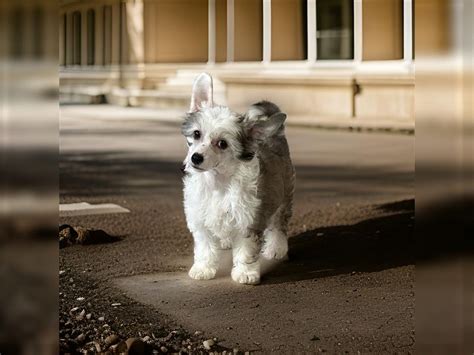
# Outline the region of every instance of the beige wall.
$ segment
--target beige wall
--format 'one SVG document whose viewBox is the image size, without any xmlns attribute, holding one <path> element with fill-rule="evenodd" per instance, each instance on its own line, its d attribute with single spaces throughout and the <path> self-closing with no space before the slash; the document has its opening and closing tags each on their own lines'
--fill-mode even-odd
<svg viewBox="0 0 474 355">
<path fill-rule="evenodd" d="M 450 1 L 446 0 L 416 0 L 414 8 L 415 20 L 414 24 L 415 36 L 415 55 L 434 55 L 446 53 L 450 48 L 450 38 L 451 34 L 450 14 L 449 7 Z"/>
<path fill-rule="evenodd" d="M 216 62 L 225 62 L 227 59 L 227 0 L 216 0 Z"/>
<path fill-rule="evenodd" d="M 271 60 L 306 60 L 305 45 L 306 22 L 303 18 L 303 7 L 306 3 L 306 0 L 272 0 L 271 7 Z"/>
<path fill-rule="evenodd" d="M 363 60 L 391 60 L 403 58 L 403 0 L 364 0 L 362 3 L 363 7 L 362 11 L 363 15 Z"/>
<path fill-rule="evenodd" d="M 263 33 L 263 9 L 262 0 L 235 0 L 234 5 L 234 57 L 235 61 L 262 61 Z"/>
<path fill-rule="evenodd" d="M 144 5 L 144 25 L 145 47 L 145 61 L 149 63 L 160 62 L 207 62 L 208 56 L 208 0 L 147 0 Z"/>
</svg>

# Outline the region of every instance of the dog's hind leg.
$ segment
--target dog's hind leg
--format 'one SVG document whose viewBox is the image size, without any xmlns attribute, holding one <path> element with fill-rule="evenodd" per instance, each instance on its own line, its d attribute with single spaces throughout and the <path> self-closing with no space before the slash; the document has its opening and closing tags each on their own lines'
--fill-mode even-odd
<svg viewBox="0 0 474 355">
<path fill-rule="evenodd" d="M 260 269 L 259 256 L 261 248 L 261 233 L 250 232 L 246 237 L 238 237 L 234 242 L 232 251 L 233 253 L 233 267 L 231 273 L 232 279 L 236 282 L 244 284 L 256 284 L 260 283 Z"/>
<path fill-rule="evenodd" d="M 284 205 L 279 207 L 272 217 L 271 216 L 270 222 L 267 228 L 264 232 L 264 244 L 262 250 L 262 256 L 266 259 L 280 259 L 285 257 L 288 252 L 288 247 L 287 226 L 289 218 L 291 215 L 291 207 Z"/>
</svg>

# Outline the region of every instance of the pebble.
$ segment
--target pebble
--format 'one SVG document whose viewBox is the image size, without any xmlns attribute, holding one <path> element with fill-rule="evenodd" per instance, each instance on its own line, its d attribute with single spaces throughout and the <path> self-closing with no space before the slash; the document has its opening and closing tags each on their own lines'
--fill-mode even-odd
<svg viewBox="0 0 474 355">
<path fill-rule="evenodd" d="M 164 353 L 168 352 L 168 350 L 165 346 L 161 346 L 160 349 L 160 351 Z"/>
<path fill-rule="evenodd" d="M 84 319 L 85 315 L 85 309 L 83 309 L 80 313 L 80 314 L 76 316 L 76 320 L 80 321 Z"/>
<path fill-rule="evenodd" d="M 103 317 L 99 317 L 98 320 L 98 321 L 103 322 L 105 319 L 105 317 L 101 316 Z"/>
<path fill-rule="evenodd" d="M 90 313 L 86 315 L 86 319 L 89 320 L 90 320 L 92 316 L 91 313 Z"/>
<path fill-rule="evenodd" d="M 149 342 L 151 340 L 150 336 L 146 336 L 141 339 L 145 342 Z"/>
<path fill-rule="evenodd" d="M 202 334 L 202 332 L 197 330 L 198 331 L 193 332 L 195 333 L 193 334 L 197 336 Z"/>
<path fill-rule="evenodd" d="M 234 354 L 238 354 L 239 350 L 238 348 L 234 348 L 233 351 Z"/>
<path fill-rule="evenodd" d="M 114 307 L 121 306 L 121 303 L 112 303 L 111 306 Z"/>
<path fill-rule="evenodd" d="M 77 343 L 82 343 L 84 342 L 86 337 L 84 333 L 82 333 L 78 335 L 75 340 L 76 340 Z"/>
<path fill-rule="evenodd" d="M 115 344 L 119 341 L 119 337 L 115 334 L 113 334 L 106 337 L 105 342 L 105 344 L 109 346 Z"/>
<path fill-rule="evenodd" d="M 128 338 L 126 342 L 128 349 L 128 354 L 131 355 L 140 355 L 145 353 L 145 344 L 141 339 L 137 338 Z"/>
<path fill-rule="evenodd" d="M 59 273 L 60 276 L 66 273 L 66 271 L 64 270 L 60 270 Z"/>
<path fill-rule="evenodd" d="M 214 344 L 214 340 L 212 339 L 208 339 L 203 342 L 203 345 L 206 350 L 210 350 L 211 348 Z"/>
<path fill-rule="evenodd" d="M 110 349 L 113 353 L 118 354 L 128 353 L 127 352 L 128 348 L 126 342 L 122 341 L 120 341 L 120 342 L 116 344 L 111 346 Z"/>
<path fill-rule="evenodd" d="M 86 299 L 83 297 L 79 297 L 75 300 L 79 301 L 83 301 Z"/>
<path fill-rule="evenodd" d="M 94 345 L 97 352 L 97 353 L 101 353 L 101 347 L 99 343 L 94 341 Z"/>
</svg>

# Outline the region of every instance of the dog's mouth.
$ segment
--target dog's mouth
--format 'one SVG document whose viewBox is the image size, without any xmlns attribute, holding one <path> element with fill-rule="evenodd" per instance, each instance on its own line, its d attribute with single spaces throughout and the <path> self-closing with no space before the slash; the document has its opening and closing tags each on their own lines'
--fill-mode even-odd
<svg viewBox="0 0 474 355">
<path fill-rule="evenodd" d="M 196 166 L 194 164 L 190 166 L 194 167 L 193 168 L 199 171 L 206 171 L 206 170 Z"/>
</svg>

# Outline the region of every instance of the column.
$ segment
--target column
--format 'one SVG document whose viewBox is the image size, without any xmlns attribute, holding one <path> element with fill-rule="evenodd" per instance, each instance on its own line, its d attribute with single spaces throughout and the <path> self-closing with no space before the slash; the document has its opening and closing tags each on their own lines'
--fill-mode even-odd
<svg viewBox="0 0 474 355">
<path fill-rule="evenodd" d="M 413 58 L 413 30 L 412 7 L 412 0 L 404 0 L 403 15 L 403 57 L 405 61 L 411 62 Z"/>
<path fill-rule="evenodd" d="M 215 0 L 208 0 L 208 64 L 215 64 L 216 60 L 216 4 Z"/>
<path fill-rule="evenodd" d="M 316 32 L 317 34 L 316 11 L 316 0 L 307 0 L 307 40 L 308 62 L 313 63 L 317 60 L 317 39 Z"/>
<path fill-rule="evenodd" d="M 363 44 L 362 37 L 363 32 L 362 23 L 362 0 L 354 0 L 354 60 L 359 62 L 362 61 Z"/>
<path fill-rule="evenodd" d="M 268 64 L 271 60 L 271 0 L 263 0 L 263 62 Z"/>
<path fill-rule="evenodd" d="M 234 60 L 234 0 L 227 0 L 227 62 L 233 62 Z"/>
<path fill-rule="evenodd" d="M 95 56 L 94 61 L 95 65 L 103 65 L 104 63 L 103 53 L 104 49 L 104 32 L 103 34 L 104 26 L 104 6 L 99 6 L 95 8 L 95 52 L 94 50 Z"/>
<path fill-rule="evenodd" d="M 143 64 L 145 59 L 144 44 L 144 4 L 142 0 L 135 0 L 126 2 L 126 35 L 128 36 L 127 45 L 128 56 L 130 63 L 139 64 Z"/>
<path fill-rule="evenodd" d="M 81 10 L 81 66 L 87 66 L 87 54 L 88 50 L 87 45 L 87 36 L 88 32 L 87 19 L 87 11 L 88 10 L 85 9 Z"/>
</svg>

